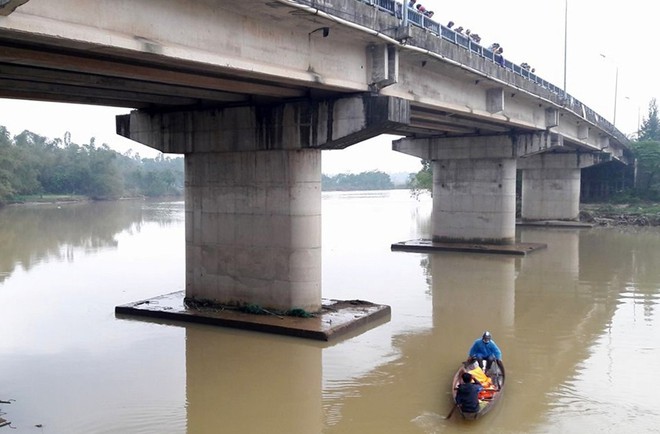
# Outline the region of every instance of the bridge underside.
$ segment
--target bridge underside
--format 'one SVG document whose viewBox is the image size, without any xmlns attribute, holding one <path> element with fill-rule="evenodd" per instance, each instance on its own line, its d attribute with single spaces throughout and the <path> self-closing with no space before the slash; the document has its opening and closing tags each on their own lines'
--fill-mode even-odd
<svg viewBox="0 0 660 434">
<path fill-rule="evenodd" d="M 434 176 L 433 240 L 438 242 L 512 244 L 515 236 L 515 170 L 524 170 L 523 219 L 532 220 L 548 218 L 575 220 L 580 168 L 599 162 L 606 148 L 616 158 L 626 159 L 616 134 L 604 130 L 557 95 L 512 75 L 499 66 L 425 31 L 401 28 L 398 19 L 362 1 L 334 0 L 312 3 L 279 0 L 126 2 L 59 0 L 56 7 L 48 0 L 12 1 L 0 18 L 0 97 L 126 107 L 136 110 L 117 119 L 117 133 L 163 152 L 184 154 L 186 169 L 186 297 L 228 304 L 255 304 L 281 311 L 296 308 L 317 312 L 321 307 L 321 151 L 341 149 L 383 133 L 403 136 L 393 149 L 433 161 Z M 401 29 L 407 34 L 405 41 L 396 36 Z"/>
</svg>

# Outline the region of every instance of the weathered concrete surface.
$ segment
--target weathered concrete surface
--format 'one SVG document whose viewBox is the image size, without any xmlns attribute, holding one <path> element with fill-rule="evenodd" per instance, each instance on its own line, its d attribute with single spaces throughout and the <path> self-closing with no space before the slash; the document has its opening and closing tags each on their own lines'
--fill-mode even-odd
<svg viewBox="0 0 660 434">
<path fill-rule="evenodd" d="M 473 243 L 484 244 L 513 244 L 515 240 L 515 191 L 516 167 L 514 159 L 498 158 L 454 159 L 433 161 L 433 186 L 432 241 L 443 242 Z"/>
<path fill-rule="evenodd" d="M 272 315 L 263 315 L 244 313 L 234 309 L 200 308 L 187 307 L 184 303 L 184 290 L 115 307 L 115 314 L 148 317 L 205 324 L 291 336 L 324 341 L 334 340 L 355 332 L 362 332 L 371 327 L 389 321 L 391 310 L 389 306 L 372 303 L 360 300 L 323 300 L 321 312 L 312 318 Z"/>
<path fill-rule="evenodd" d="M 425 239 L 413 240 L 395 243 L 391 245 L 391 250 L 396 251 L 421 252 L 446 251 L 477 253 L 500 254 L 524 256 L 537 250 L 546 248 L 547 244 L 537 243 L 517 243 L 505 245 L 467 243 L 454 243 L 436 242 Z"/>
<path fill-rule="evenodd" d="M 301 308 L 311 312 L 319 311 L 321 304 L 321 155 L 319 150 L 289 150 L 222 153 L 192 153 L 185 156 L 186 193 L 186 297 L 211 300 L 222 305 L 257 304 L 269 309 L 282 310 Z"/>
<path fill-rule="evenodd" d="M 548 153 L 540 154 L 518 160 L 518 169 L 522 169 L 522 204 L 521 215 L 523 221 L 554 220 L 572 220 L 577 221 L 579 216 L 580 188 L 581 169 L 596 164 L 597 158 L 592 154 L 572 153 Z"/>
<path fill-rule="evenodd" d="M 461 137 L 439 137 L 417 138 L 406 137 L 392 141 L 392 149 L 405 154 L 428 160 L 461 159 L 496 158 L 515 158 L 529 156 L 564 148 L 564 142 L 563 137 L 551 132 L 538 132 L 534 133 L 521 133 L 505 135 L 488 135 Z"/>
<path fill-rule="evenodd" d="M 395 131 L 399 126 L 410 124 L 410 103 L 403 99 L 367 94 L 356 96 L 299 101 L 282 104 L 254 105 L 197 110 L 158 112 L 134 111 L 128 115 L 117 116 L 117 131 L 120 135 L 166 153 L 188 154 L 193 153 L 307 149 L 341 149 L 388 132 Z"/>
</svg>

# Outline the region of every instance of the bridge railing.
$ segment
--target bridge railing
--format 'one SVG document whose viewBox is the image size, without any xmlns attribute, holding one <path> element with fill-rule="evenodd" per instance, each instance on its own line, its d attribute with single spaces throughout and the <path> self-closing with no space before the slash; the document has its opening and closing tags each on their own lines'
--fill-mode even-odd
<svg viewBox="0 0 660 434">
<path fill-rule="evenodd" d="M 568 94 L 561 88 L 543 79 L 529 70 L 508 60 L 475 42 L 472 38 L 440 24 L 412 8 L 405 7 L 407 14 L 407 21 L 411 24 L 430 32 L 447 41 L 453 43 L 481 56 L 524 78 L 529 80 L 559 96 L 566 107 L 584 118 L 625 139 L 623 135 L 610 123 L 580 101 Z M 399 19 L 403 18 L 404 5 L 394 0 L 356 0 L 374 6 L 384 12 L 393 15 Z M 407 6 L 408 1 L 404 0 Z"/>
</svg>

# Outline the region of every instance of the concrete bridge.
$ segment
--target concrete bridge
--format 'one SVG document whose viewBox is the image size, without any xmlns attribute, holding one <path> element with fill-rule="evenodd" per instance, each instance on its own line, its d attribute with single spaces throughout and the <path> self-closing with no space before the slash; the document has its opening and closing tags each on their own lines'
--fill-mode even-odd
<svg viewBox="0 0 660 434">
<path fill-rule="evenodd" d="M 0 97 L 127 107 L 136 110 L 117 119 L 117 133 L 163 152 L 186 155 L 186 296 L 225 304 L 254 303 L 271 308 L 319 310 L 321 303 L 321 150 L 341 149 L 383 133 L 404 136 L 393 143 L 393 149 L 433 161 L 434 181 L 433 239 L 438 241 L 507 244 L 515 243 L 515 170 L 523 169 L 522 216 L 525 220 L 578 219 L 580 168 L 612 160 L 626 164 L 630 158 L 625 137 L 604 119 L 560 89 L 435 22 L 410 11 L 404 16 L 401 5 L 389 0 L 241 0 L 139 1 L 115 0 L 0 0 Z"/>
</svg>

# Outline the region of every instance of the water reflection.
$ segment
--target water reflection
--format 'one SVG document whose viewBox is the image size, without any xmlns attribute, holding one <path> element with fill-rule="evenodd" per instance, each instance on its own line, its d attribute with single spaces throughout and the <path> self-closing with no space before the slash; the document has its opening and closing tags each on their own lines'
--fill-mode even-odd
<svg viewBox="0 0 660 434">
<path fill-rule="evenodd" d="M 632 227 L 607 229 L 599 228 L 581 233 L 581 244 L 583 248 L 580 253 L 580 279 L 585 282 L 604 284 L 611 282 L 614 290 L 619 292 L 632 290 L 637 304 L 642 304 L 646 316 L 652 315 L 657 304 L 658 284 L 660 278 L 660 228 L 636 228 Z M 603 237 L 602 232 L 607 232 L 607 236 Z"/>
<path fill-rule="evenodd" d="M 321 344 L 298 339 L 205 327 L 186 327 L 186 387 L 188 422 L 187 433 L 194 434 L 223 432 L 232 433 L 263 433 L 274 432 L 296 434 L 321 433 L 323 424 L 321 413 L 322 353 Z"/>
<path fill-rule="evenodd" d="M 116 235 L 121 231 L 139 232 L 143 223 L 147 221 L 169 224 L 174 219 L 180 219 L 180 209 L 175 201 L 166 205 L 161 202 L 127 201 L 100 202 L 59 205 L 49 205 L 8 206 L 0 211 L 0 283 L 9 276 L 19 266 L 28 271 L 36 264 L 51 259 L 75 262 L 75 250 L 81 249 L 86 255 L 106 248 L 116 248 L 117 244 Z"/>
<path fill-rule="evenodd" d="M 653 432 L 660 418 L 654 404 L 654 390 L 640 371 L 660 359 L 658 304 L 660 300 L 660 231 L 655 229 L 520 230 L 520 241 L 547 243 L 548 247 L 524 258 L 458 253 L 419 254 L 389 251 L 393 242 L 427 236 L 428 208 L 399 191 L 365 195 L 323 194 L 323 294 L 330 298 L 359 298 L 392 305 L 392 320 L 362 334 L 328 345 L 288 338 L 195 325 L 116 319 L 113 306 L 182 289 L 185 274 L 183 204 L 150 204 L 111 210 L 103 204 L 88 204 L 91 210 L 70 210 L 67 218 L 60 218 L 57 210 L 40 209 L 44 215 L 29 217 L 30 211 L 3 217 L 2 238 L 15 237 L 11 248 L 1 248 L 2 266 L 14 272 L 0 283 L 0 317 L 4 318 L 0 346 L 0 399 L 15 398 L 17 403 L 0 408 L 21 432 L 30 432 L 38 422 L 50 433 L 86 432 L 177 433 L 233 432 L 248 433 L 387 433 L 492 432 L 515 433 Z M 509 379 L 504 400 L 484 421 L 473 423 L 444 419 L 451 408 L 448 382 L 471 344 L 487 327 L 502 349 Z"/>
<path fill-rule="evenodd" d="M 594 302 L 604 314 L 595 324 L 593 335 L 587 344 L 584 359 L 577 361 L 574 375 L 561 384 L 547 396 L 552 405 L 548 417 L 553 417 L 555 432 L 578 432 L 577 427 L 588 426 L 595 432 L 654 432 L 660 421 L 660 412 L 654 404 L 656 394 L 653 387 L 647 387 L 645 371 L 656 363 L 660 350 L 657 333 L 660 322 L 656 312 L 660 297 L 660 274 L 657 266 L 660 249 L 660 231 L 652 228 L 597 229 L 580 233 L 580 287 L 588 290 Z"/>
</svg>

